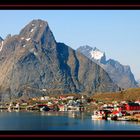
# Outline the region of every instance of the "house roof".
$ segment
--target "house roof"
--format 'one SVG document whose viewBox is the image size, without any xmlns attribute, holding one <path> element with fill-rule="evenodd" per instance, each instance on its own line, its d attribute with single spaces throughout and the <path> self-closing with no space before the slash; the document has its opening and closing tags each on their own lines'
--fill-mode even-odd
<svg viewBox="0 0 140 140">
<path fill-rule="evenodd" d="M 140 106 L 138 103 L 128 103 L 129 106 Z"/>
</svg>

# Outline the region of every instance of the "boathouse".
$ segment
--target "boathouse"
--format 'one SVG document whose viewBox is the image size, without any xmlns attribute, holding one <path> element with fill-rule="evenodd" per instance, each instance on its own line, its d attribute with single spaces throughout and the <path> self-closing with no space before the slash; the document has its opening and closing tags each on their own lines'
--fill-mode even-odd
<svg viewBox="0 0 140 140">
<path fill-rule="evenodd" d="M 128 111 L 137 111 L 135 110 L 139 111 L 138 110 L 140 111 L 140 105 L 137 103 L 127 103 L 129 104 L 125 104 L 125 110 Z"/>
</svg>

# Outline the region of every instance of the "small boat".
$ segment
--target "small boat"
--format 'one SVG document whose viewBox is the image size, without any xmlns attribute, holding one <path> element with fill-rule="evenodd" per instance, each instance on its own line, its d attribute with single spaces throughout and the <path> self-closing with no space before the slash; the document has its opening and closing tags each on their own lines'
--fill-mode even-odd
<svg viewBox="0 0 140 140">
<path fill-rule="evenodd" d="M 112 120 L 111 117 L 107 117 L 107 120 Z"/>
<path fill-rule="evenodd" d="M 40 108 L 40 111 L 49 111 L 51 109 L 49 107 L 45 106 L 44 106 Z"/>
<path fill-rule="evenodd" d="M 120 121 L 129 121 L 129 119 L 124 117 L 118 117 L 117 120 Z"/>
<path fill-rule="evenodd" d="M 103 117 L 98 111 L 94 111 L 93 115 L 91 115 L 93 121 L 94 120 L 99 120 L 103 119 Z"/>
<path fill-rule="evenodd" d="M 92 115 L 91 118 L 92 116 L 92 120 L 102 120 L 102 115 Z"/>
</svg>

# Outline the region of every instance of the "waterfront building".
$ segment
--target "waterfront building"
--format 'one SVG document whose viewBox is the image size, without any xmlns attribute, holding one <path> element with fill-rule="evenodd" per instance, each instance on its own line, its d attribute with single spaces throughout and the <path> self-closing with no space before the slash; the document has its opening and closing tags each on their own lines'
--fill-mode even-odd
<svg viewBox="0 0 140 140">
<path fill-rule="evenodd" d="M 133 111 L 138 110 L 140 111 L 140 105 L 137 103 L 128 103 L 126 104 L 125 105 L 125 110 L 129 111 Z"/>
</svg>

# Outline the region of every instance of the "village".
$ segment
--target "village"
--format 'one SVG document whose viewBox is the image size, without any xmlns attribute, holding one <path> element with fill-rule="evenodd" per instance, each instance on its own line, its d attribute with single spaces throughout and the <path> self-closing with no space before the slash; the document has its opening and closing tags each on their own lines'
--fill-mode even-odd
<svg viewBox="0 0 140 140">
<path fill-rule="evenodd" d="M 118 101 L 113 101 L 109 103 L 106 103 L 102 101 L 98 101 L 94 99 L 92 99 L 84 95 L 79 96 L 67 95 L 62 95 L 58 96 L 47 96 L 32 98 L 28 101 L 20 100 L 21 101 L 16 101 L 4 104 L 1 103 L 0 108 L 1 112 L 4 111 L 10 111 L 8 112 L 17 111 L 41 111 L 45 111 L 43 112 L 50 111 L 63 111 L 67 112 L 71 111 L 76 112 L 89 112 L 92 114 L 91 117 L 92 120 L 103 120 L 101 119 L 108 120 L 128 121 L 140 121 L 140 101 L 124 101 L 116 102 Z"/>
</svg>

